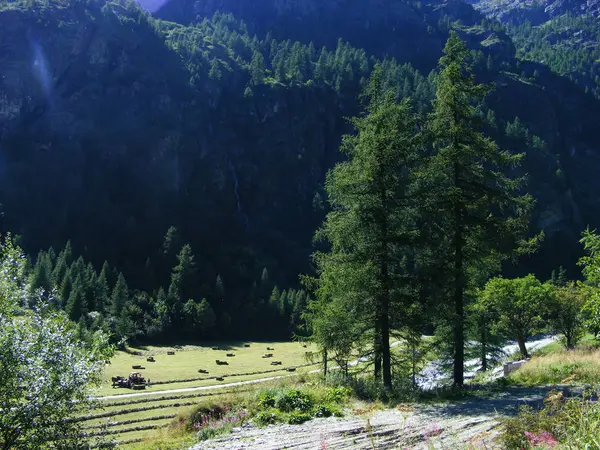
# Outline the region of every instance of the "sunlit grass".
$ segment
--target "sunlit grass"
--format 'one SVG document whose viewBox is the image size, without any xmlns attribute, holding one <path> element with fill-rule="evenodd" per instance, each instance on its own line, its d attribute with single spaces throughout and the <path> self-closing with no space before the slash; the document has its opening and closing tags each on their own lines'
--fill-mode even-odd
<svg viewBox="0 0 600 450">
<path fill-rule="evenodd" d="M 533 356 L 530 361 L 507 377 L 507 381 L 514 384 L 531 386 L 538 385 L 562 383 L 584 384 L 595 384 L 600 382 L 600 349 L 594 345 L 584 344 L 571 351 L 560 347 L 547 349 Z"/>
<path fill-rule="evenodd" d="M 140 371 L 145 378 L 151 380 L 150 392 L 193 387 L 218 385 L 223 383 L 249 380 L 286 374 L 285 368 L 307 364 L 306 353 L 314 349 L 309 343 L 306 348 L 296 341 L 295 342 L 250 343 L 248 349 L 242 344 L 232 345 L 222 344 L 216 352 L 209 347 L 195 346 L 186 346 L 180 349 L 168 347 L 146 347 L 138 349 L 129 349 L 130 352 L 118 352 L 106 369 L 102 386 L 96 394 L 97 396 L 126 394 L 136 392 L 129 389 L 111 388 L 111 376 L 126 376 L 133 371 Z M 279 367 L 283 370 L 263 375 L 259 374 L 233 378 L 222 382 L 211 380 L 151 385 L 157 381 L 167 381 L 269 371 Z M 220 366 L 215 363 L 217 359 L 229 362 L 229 364 Z M 273 358 L 261 358 L 265 353 L 273 353 Z M 282 366 L 271 366 L 272 361 L 281 361 Z M 140 365 L 146 368 L 142 370 L 133 369 L 133 365 Z M 153 356 L 156 362 L 149 362 L 145 359 L 149 356 Z M 202 374 L 197 371 L 201 369 L 207 370 L 210 374 Z M 133 351 L 142 353 L 142 356 L 132 355 Z M 234 353 L 236 357 L 226 357 L 227 353 Z M 174 351 L 175 355 L 167 355 L 167 351 Z M 267 347 L 276 349 L 268 352 Z"/>
</svg>

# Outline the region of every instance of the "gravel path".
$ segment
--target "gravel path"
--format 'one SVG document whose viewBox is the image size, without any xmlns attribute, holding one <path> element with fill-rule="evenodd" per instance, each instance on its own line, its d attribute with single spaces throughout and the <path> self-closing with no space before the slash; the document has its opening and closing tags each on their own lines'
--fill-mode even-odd
<svg viewBox="0 0 600 450">
<path fill-rule="evenodd" d="M 539 404 L 551 388 L 510 388 L 500 394 L 484 398 L 474 398 L 458 403 L 431 405 L 414 405 L 368 413 L 350 412 L 343 418 L 315 419 L 301 425 L 274 425 L 263 428 L 256 427 L 250 424 L 234 429 L 230 435 L 206 441 L 194 446 L 189 450 L 239 450 L 243 449 L 266 450 L 295 449 L 301 450 L 366 449 L 459 449 L 463 448 L 500 449 L 494 440 L 498 432 L 499 418 L 516 413 L 519 404 L 528 403 Z"/>
</svg>

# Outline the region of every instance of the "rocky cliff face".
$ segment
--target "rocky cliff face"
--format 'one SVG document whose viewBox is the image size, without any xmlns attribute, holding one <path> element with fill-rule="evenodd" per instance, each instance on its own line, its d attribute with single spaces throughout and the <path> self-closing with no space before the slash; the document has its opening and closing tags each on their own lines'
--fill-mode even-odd
<svg viewBox="0 0 600 450">
<path fill-rule="evenodd" d="M 539 25 L 553 18 L 569 13 L 580 15 L 591 15 L 596 17 L 600 17 L 600 0 L 544 0 L 540 1 L 520 0 L 470 0 L 475 8 L 487 16 L 492 17 L 506 23 L 510 22 L 515 23 L 521 23 L 527 20 L 534 25 Z"/>
</svg>

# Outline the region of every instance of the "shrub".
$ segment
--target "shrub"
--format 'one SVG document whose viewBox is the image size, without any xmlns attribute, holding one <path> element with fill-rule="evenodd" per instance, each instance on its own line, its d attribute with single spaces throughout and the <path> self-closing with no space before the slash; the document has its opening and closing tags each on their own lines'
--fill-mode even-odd
<svg viewBox="0 0 600 450">
<path fill-rule="evenodd" d="M 276 404 L 275 398 L 271 392 L 264 392 L 260 394 L 259 399 L 259 407 L 263 409 L 275 407 L 275 402 Z"/>
<path fill-rule="evenodd" d="M 304 423 L 310 420 L 311 420 L 311 416 L 309 414 L 303 413 L 293 413 L 289 415 L 287 422 L 289 424 L 295 425 Z"/>
<path fill-rule="evenodd" d="M 260 412 L 256 415 L 254 419 L 257 424 L 261 426 L 264 426 L 281 422 L 281 417 L 276 410 L 268 410 Z"/>
<path fill-rule="evenodd" d="M 347 400 L 351 393 L 351 391 L 348 387 L 342 386 L 336 386 L 338 387 L 329 388 L 325 395 L 325 400 L 330 403 L 342 404 Z"/>
<path fill-rule="evenodd" d="M 276 405 L 278 409 L 284 412 L 298 411 L 305 412 L 310 411 L 314 403 L 310 395 L 299 390 L 291 390 L 278 399 Z"/>
<path fill-rule="evenodd" d="M 569 399 L 565 399 L 561 392 L 551 392 L 544 401 L 544 408 L 538 411 L 528 406 L 522 407 L 517 417 L 505 419 L 501 436 L 503 447 L 508 450 L 518 450 L 528 448 L 550 448 L 560 445 L 566 448 L 577 448 L 600 449 L 600 406 L 596 403 L 590 402 L 590 393 L 586 392 L 582 397 Z"/>
</svg>

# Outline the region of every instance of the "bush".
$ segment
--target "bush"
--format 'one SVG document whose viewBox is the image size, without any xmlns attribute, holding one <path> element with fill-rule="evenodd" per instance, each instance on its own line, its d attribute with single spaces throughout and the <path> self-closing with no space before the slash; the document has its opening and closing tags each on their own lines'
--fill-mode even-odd
<svg viewBox="0 0 600 450">
<path fill-rule="evenodd" d="M 312 418 L 309 414 L 303 413 L 293 413 L 289 415 L 287 422 L 289 424 L 295 425 L 304 423 L 308 421 Z"/>
<path fill-rule="evenodd" d="M 337 411 L 333 409 L 326 405 L 317 405 L 314 410 L 313 412 L 313 416 L 318 417 L 330 417 L 337 414 L 334 413 Z"/>
<path fill-rule="evenodd" d="M 259 407 L 262 409 L 270 408 L 275 407 L 275 402 L 276 404 L 275 398 L 271 392 L 264 392 L 260 394 L 259 399 Z"/>
<path fill-rule="evenodd" d="M 302 412 L 306 412 L 310 411 L 314 404 L 313 400 L 310 395 L 301 391 L 297 390 L 291 390 L 284 395 L 278 399 L 276 405 L 278 409 L 284 412 L 291 412 L 297 410 Z"/>
<path fill-rule="evenodd" d="M 281 422 L 281 417 L 279 413 L 275 410 L 269 410 L 260 412 L 256 415 L 254 419 L 256 423 L 261 426 L 264 426 Z"/>
<path fill-rule="evenodd" d="M 325 398 L 326 402 L 330 403 L 341 404 L 345 402 L 349 397 L 352 391 L 348 387 L 342 386 L 336 386 L 338 387 L 329 388 L 325 394 Z"/>
</svg>

